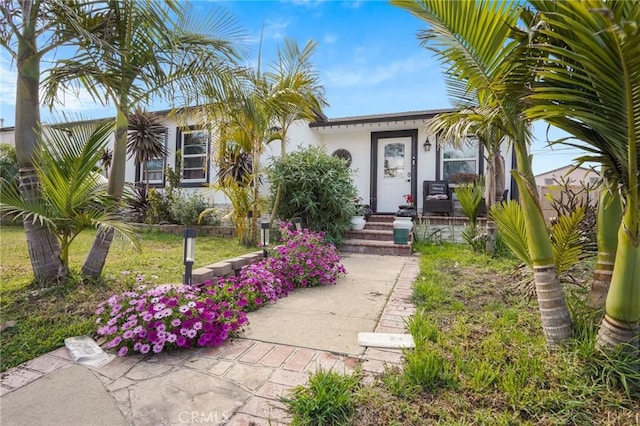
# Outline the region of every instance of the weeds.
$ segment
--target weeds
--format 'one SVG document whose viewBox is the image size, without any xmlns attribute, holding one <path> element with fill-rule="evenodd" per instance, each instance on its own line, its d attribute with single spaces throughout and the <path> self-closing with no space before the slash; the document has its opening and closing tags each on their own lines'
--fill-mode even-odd
<svg viewBox="0 0 640 426">
<path fill-rule="evenodd" d="M 319 426 L 330 426 L 349 425 L 351 417 L 355 409 L 355 394 L 358 389 L 359 382 L 362 376 L 361 372 L 357 371 L 352 374 L 343 375 L 331 370 L 319 370 L 309 376 L 308 385 L 295 387 L 291 397 L 282 397 L 281 400 L 293 414 L 292 425 Z"/>
</svg>

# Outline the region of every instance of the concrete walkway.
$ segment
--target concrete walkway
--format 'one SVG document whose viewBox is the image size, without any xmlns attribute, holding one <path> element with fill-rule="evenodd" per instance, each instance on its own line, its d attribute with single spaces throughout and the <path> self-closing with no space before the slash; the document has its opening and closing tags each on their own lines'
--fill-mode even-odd
<svg viewBox="0 0 640 426">
<path fill-rule="evenodd" d="M 297 290 L 286 298 L 249 315 L 250 324 L 241 335 L 217 348 L 203 348 L 151 355 L 135 355 L 115 359 L 102 368 L 92 369 L 72 364 L 64 347 L 5 372 L 0 379 L 0 425 L 175 425 L 186 424 L 235 425 L 269 425 L 288 424 L 290 417 L 279 400 L 294 387 L 306 383 L 309 374 L 320 369 L 351 373 L 360 364 L 368 380 L 385 369 L 385 365 L 400 365 L 402 358 L 401 350 L 364 348 L 357 345 L 357 333 L 363 331 L 406 333 L 403 320 L 414 312 L 411 296 L 411 286 L 419 270 L 418 257 L 402 257 L 349 254 L 342 258 L 349 274 L 335 286 Z"/>
</svg>

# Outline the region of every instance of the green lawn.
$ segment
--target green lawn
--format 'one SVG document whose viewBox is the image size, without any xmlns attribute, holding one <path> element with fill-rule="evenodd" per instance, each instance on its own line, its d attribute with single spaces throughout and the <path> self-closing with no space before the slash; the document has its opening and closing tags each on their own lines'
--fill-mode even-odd
<svg viewBox="0 0 640 426">
<path fill-rule="evenodd" d="M 0 372 L 45 353 L 62 345 L 64 338 L 76 335 L 91 334 L 95 331 L 93 312 L 98 304 L 115 292 L 121 291 L 132 284 L 126 281 L 123 271 L 140 272 L 151 282 L 156 284 L 180 282 L 184 267 L 182 263 L 183 251 L 182 236 L 153 232 L 141 234 L 141 251 L 137 252 L 128 245 L 118 240 L 114 241 L 105 266 L 104 279 L 97 283 L 84 283 L 75 277 L 63 285 L 47 287 L 34 283 L 23 228 L 16 226 L 0 226 L 0 324 L 12 320 L 16 324 L 0 334 Z M 202 266 L 256 250 L 242 246 L 235 238 L 203 236 L 196 239 L 196 267 Z M 72 245 L 70 252 L 70 265 L 72 270 L 78 271 L 92 244 L 95 233 L 90 231 L 80 235 Z"/>
</svg>

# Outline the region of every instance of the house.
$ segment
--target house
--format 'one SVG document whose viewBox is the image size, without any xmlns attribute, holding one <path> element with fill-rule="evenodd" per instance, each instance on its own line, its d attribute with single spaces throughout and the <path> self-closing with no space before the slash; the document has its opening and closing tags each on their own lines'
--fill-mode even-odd
<svg viewBox="0 0 640 426">
<path fill-rule="evenodd" d="M 447 180 L 456 173 L 485 174 L 485 160 L 483 150 L 474 139 L 469 139 L 469 145 L 457 150 L 426 131 L 427 122 L 436 115 L 450 110 L 429 110 L 335 118 L 328 118 L 321 115 L 314 122 L 298 121 L 292 125 L 288 134 L 288 150 L 313 145 L 325 146 L 328 153 L 346 159 L 355 173 L 355 183 L 360 197 L 373 208 L 374 213 L 395 213 L 399 205 L 405 204 L 404 194 L 412 194 L 417 203 L 418 211 L 422 211 L 423 195 L 423 180 Z M 208 154 L 211 149 L 211 137 L 207 132 L 192 126 L 181 126 L 168 111 L 158 111 L 166 128 L 166 141 L 169 154 L 168 158 L 148 161 L 147 174 L 150 185 L 164 188 L 166 166 L 175 167 L 177 151 L 183 155 L 182 187 L 201 192 L 208 197 L 217 205 L 228 204 L 225 195 L 209 186 L 215 182 L 216 172 Z M 132 159 L 127 162 L 126 181 L 133 182 L 142 180 L 140 167 L 136 167 Z M 280 142 L 269 144 L 264 156 L 265 161 L 280 155 Z M 513 159 L 511 149 L 505 144 L 503 153 L 504 159 Z M 511 191 L 512 183 L 509 178 L 505 183 L 505 188 Z M 507 161 L 507 177 L 514 161 Z M 2 129 L 3 139 L 12 131 Z"/>
<path fill-rule="evenodd" d="M 549 222 L 558 215 L 550 199 L 556 200 L 563 203 L 568 199 L 568 195 L 562 192 L 569 191 L 576 195 L 578 201 L 587 202 L 591 205 L 595 205 L 599 198 L 600 190 L 597 186 L 600 178 L 598 172 L 593 169 L 568 165 L 534 176 L 541 202 L 542 211 L 546 221 Z M 566 188 L 562 187 L 566 184 Z"/>
</svg>

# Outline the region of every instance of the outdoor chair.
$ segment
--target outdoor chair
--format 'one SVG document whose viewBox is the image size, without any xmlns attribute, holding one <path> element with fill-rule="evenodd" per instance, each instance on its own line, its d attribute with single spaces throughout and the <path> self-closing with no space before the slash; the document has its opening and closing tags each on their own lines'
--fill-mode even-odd
<svg viewBox="0 0 640 426">
<path fill-rule="evenodd" d="M 430 213 L 438 213 L 445 214 L 449 216 L 453 215 L 454 206 L 451 188 L 449 186 L 448 181 L 423 181 L 423 214 Z"/>
</svg>

